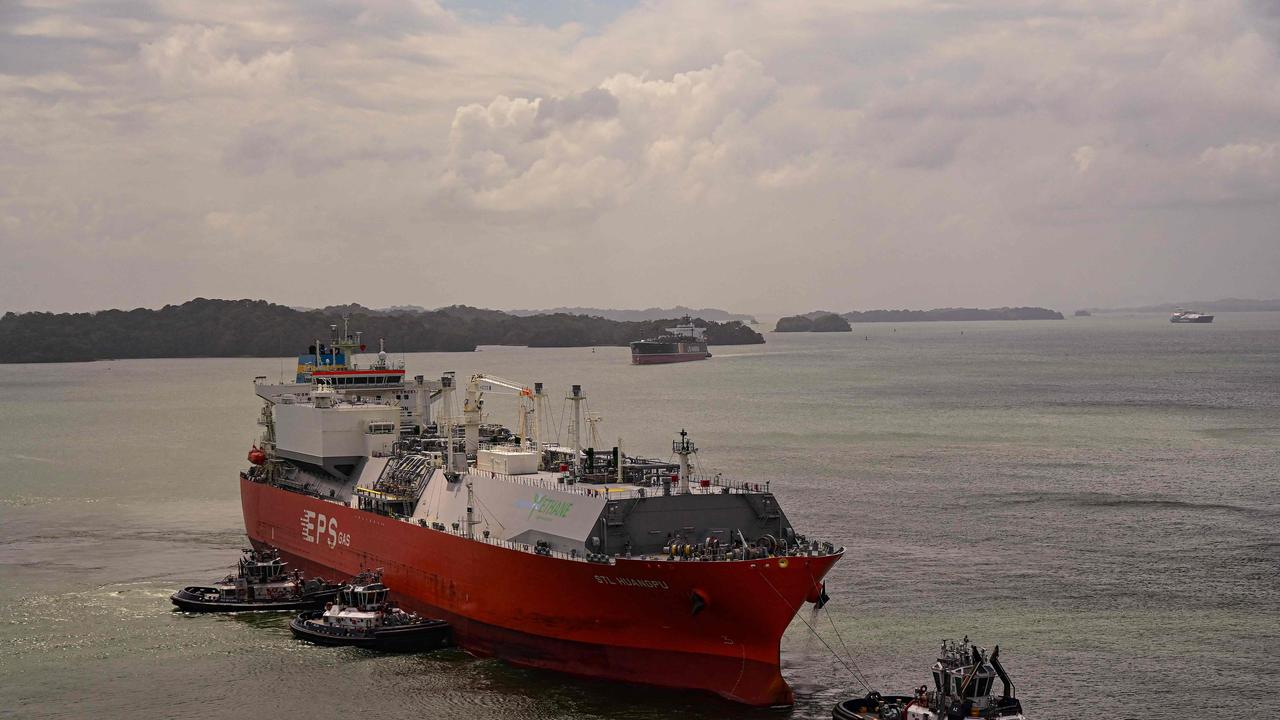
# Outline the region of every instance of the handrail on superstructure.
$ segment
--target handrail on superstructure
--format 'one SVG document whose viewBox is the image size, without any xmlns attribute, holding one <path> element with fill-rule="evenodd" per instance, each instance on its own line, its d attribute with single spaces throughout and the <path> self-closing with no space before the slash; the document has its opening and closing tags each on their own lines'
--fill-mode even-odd
<svg viewBox="0 0 1280 720">
<path fill-rule="evenodd" d="M 514 475 L 472 468 L 469 473 L 516 484 L 593 497 L 605 497 L 609 499 L 621 499 L 642 498 L 665 494 L 675 495 L 688 494 L 720 494 L 726 489 L 731 493 L 769 493 L 769 481 L 762 485 L 742 482 L 726 481 L 719 475 L 709 476 L 696 474 L 691 476 L 690 486 L 684 490 L 678 485 L 668 485 L 640 486 L 633 490 L 622 490 L 610 483 L 559 482 L 536 476 Z M 707 488 L 719 488 L 717 492 L 711 492 Z"/>
</svg>

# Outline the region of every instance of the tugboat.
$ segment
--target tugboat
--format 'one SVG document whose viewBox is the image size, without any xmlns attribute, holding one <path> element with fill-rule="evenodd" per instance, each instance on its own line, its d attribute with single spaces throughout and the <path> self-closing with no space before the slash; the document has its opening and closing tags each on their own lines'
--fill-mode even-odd
<svg viewBox="0 0 1280 720">
<path fill-rule="evenodd" d="M 314 608 L 332 600 L 338 592 L 339 586 L 319 578 L 304 580 L 300 571 L 286 572 L 286 564 L 273 547 L 261 550 L 245 549 L 238 563 L 238 572 L 210 586 L 188 586 L 171 595 L 171 600 L 179 609 L 189 612 L 292 611 Z"/>
<path fill-rule="evenodd" d="M 336 600 L 321 611 L 304 612 L 290 622 L 290 628 L 296 637 L 313 643 L 335 646 L 352 646 L 385 651 L 414 651 L 435 649 L 449 646 L 451 637 L 450 626 L 443 620 L 423 618 L 414 613 L 404 611 L 388 600 L 389 588 L 381 582 L 381 571 L 359 575 L 341 589 Z"/>
<path fill-rule="evenodd" d="M 939 657 L 932 669 L 934 689 L 922 685 L 913 695 L 883 696 L 873 691 L 864 697 L 847 700 L 837 704 L 833 710 L 833 720 L 962 720 L 966 718 L 981 718 L 985 720 L 1025 720 L 1020 703 L 1015 696 L 1014 684 L 999 661 L 999 646 L 995 647 L 988 657 L 985 649 L 971 644 L 967 635 L 960 644 L 944 639 Z M 998 696 L 991 694 L 996 676 L 1002 681 L 1002 693 Z"/>
</svg>

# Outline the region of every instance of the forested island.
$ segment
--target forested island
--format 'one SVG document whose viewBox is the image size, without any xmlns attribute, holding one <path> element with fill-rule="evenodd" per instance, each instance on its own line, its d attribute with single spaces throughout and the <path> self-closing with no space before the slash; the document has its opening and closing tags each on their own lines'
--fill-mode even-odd
<svg viewBox="0 0 1280 720">
<path fill-rule="evenodd" d="M 986 320 L 1061 320 L 1065 318 L 1060 312 L 1040 307 L 1003 307 L 989 309 L 967 308 L 940 308 L 928 310 L 884 310 L 854 311 L 845 313 L 841 316 L 854 323 L 889 322 L 965 321 Z"/>
<path fill-rule="evenodd" d="M 1040 307 L 1003 307 L 989 309 L 967 308 L 940 308 L 928 310 L 880 310 L 854 311 L 838 314 L 827 311 L 815 311 L 801 315 L 786 317 L 779 320 L 775 328 L 775 332 L 843 332 L 851 330 L 850 323 L 904 322 L 998 320 L 1060 320 L 1065 318 L 1060 312 Z"/>
<path fill-rule="evenodd" d="M 818 313 L 813 316 L 807 315 L 792 316 L 782 318 L 776 323 L 775 332 L 847 332 L 852 331 L 849 322 L 837 314 L 831 313 Z"/>
<path fill-rule="evenodd" d="M 611 309 L 588 307 L 562 307 L 540 310 L 515 309 L 506 311 L 510 315 L 523 316 L 560 314 L 584 315 L 628 322 L 662 320 L 669 318 L 678 318 L 686 315 L 710 321 L 723 322 L 739 321 L 749 325 L 757 324 L 755 317 L 750 315 L 733 313 L 717 308 L 694 308 L 679 305 L 669 308 L 654 307 L 641 310 Z"/>
<path fill-rule="evenodd" d="M 305 311 L 258 300 L 199 299 L 158 309 L 110 310 L 88 313 L 6 313 L 0 320 L 0 336 L 6 337 L 5 363 L 86 361 L 108 359 L 179 357 L 282 357 L 296 354 L 319 339 L 327 339 L 330 324 L 341 324 L 343 315 L 349 315 L 351 331 L 360 330 L 369 344 L 383 337 L 394 352 L 473 351 L 482 344 L 541 347 L 622 346 L 634 340 L 660 335 L 678 320 L 624 322 L 582 315 L 557 314 L 520 317 L 497 311 L 461 306 L 422 311 L 374 311 L 355 304 Z M 704 328 L 710 345 L 760 344 L 765 339 L 740 321 L 719 323 L 695 320 L 695 324 Z"/>
</svg>

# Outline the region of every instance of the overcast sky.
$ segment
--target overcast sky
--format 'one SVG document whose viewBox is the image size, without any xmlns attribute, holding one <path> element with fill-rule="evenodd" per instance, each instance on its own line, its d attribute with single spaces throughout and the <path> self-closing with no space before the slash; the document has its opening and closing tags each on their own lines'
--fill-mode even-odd
<svg viewBox="0 0 1280 720">
<path fill-rule="evenodd" d="M 1280 297 L 1280 1 L 909 0 L 622 2 L 276 2 L 3 0 L 0 4 L 0 310 L 80 310 L 172 304 L 196 297 L 261 298 L 293 305 L 467 304 L 494 307 L 694 305 L 760 313 L 900 307 L 1042 305 L 1062 310 L 1229 296 Z"/>
</svg>

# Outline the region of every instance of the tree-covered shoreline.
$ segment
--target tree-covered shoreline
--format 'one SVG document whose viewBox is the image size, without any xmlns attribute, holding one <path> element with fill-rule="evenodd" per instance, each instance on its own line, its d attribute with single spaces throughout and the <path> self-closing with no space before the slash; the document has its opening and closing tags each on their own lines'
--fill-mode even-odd
<svg viewBox="0 0 1280 720">
<path fill-rule="evenodd" d="M 383 313 L 354 305 L 303 311 L 259 300 L 222 300 L 198 298 L 180 305 L 169 305 L 159 309 L 110 310 L 80 313 L 6 313 L 0 320 L 0 333 L 9 345 L 2 362 L 13 363 L 91 361 L 109 359 L 207 357 L 281 357 L 299 353 L 316 340 L 328 340 L 330 324 L 341 324 L 343 315 L 349 316 L 351 331 L 360 331 L 372 348 L 381 337 L 394 352 L 471 352 L 481 345 L 507 345 L 543 347 L 621 346 L 635 340 L 659 335 L 677 320 L 624 322 L 589 316 L 560 314 L 520 317 L 493 310 L 456 306 L 415 313 Z M 763 344 L 764 337 L 740 322 L 694 322 L 706 328 L 709 345 Z"/>
<path fill-rule="evenodd" d="M 1065 318 L 1060 312 L 1041 307 L 1002 307 L 985 309 L 975 308 L 939 308 L 928 310 L 881 310 L 855 311 L 844 313 L 842 317 L 852 323 L 887 322 L 971 321 L 994 320 L 1060 320 Z"/>
<path fill-rule="evenodd" d="M 1059 320 L 1064 318 L 1060 312 L 1040 307 L 1003 307 L 986 309 L 972 308 L 939 308 L 928 310 L 877 310 L 855 311 L 839 314 L 823 311 L 814 311 L 806 314 L 781 318 L 776 325 L 775 332 L 844 332 L 852 330 L 849 323 L 970 321 L 993 320 Z"/>
</svg>

